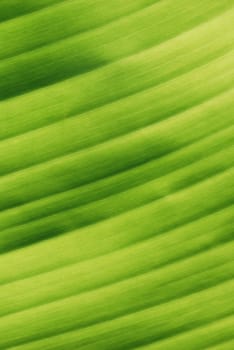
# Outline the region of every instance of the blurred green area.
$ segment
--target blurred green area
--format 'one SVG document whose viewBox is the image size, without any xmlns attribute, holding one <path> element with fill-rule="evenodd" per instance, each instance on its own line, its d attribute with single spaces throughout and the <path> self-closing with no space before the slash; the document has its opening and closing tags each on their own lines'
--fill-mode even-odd
<svg viewBox="0 0 234 350">
<path fill-rule="evenodd" d="M 228 0 L 0 0 L 0 349 L 17 350 L 166 350 L 233 349 L 234 330 L 234 300 L 233 296 L 234 252 L 233 240 L 234 156 L 234 1 Z"/>
</svg>

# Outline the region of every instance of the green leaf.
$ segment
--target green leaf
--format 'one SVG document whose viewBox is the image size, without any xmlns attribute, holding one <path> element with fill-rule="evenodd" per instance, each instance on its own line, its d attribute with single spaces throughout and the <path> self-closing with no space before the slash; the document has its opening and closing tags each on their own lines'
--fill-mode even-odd
<svg viewBox="0 0 234 350">
<path fill-rule="evenodd" d="M 233 143 L 234 89 L 234 4 L 232 0 L 65 0 L 0 0 L 0 304 L 0 349 L 17 350 L 166 350 L 233 349 L 234 305 L 233 297 L 234 245 L 233 241 L 234 191 Z"/>
</svg>

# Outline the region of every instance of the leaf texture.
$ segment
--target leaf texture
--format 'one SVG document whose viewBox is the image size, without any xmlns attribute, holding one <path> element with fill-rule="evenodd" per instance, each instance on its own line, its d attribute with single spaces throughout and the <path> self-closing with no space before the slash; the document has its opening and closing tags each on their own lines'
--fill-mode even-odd
<svg viewBox="0 0 234 350">
<path fill-rule="evenodd" d="M 234 0 L 88 0 L 0 0 L 0 349 L 17 350 L 228 350 L 234 347 L 233 246 L 234 150 Z"/>
</svg>

